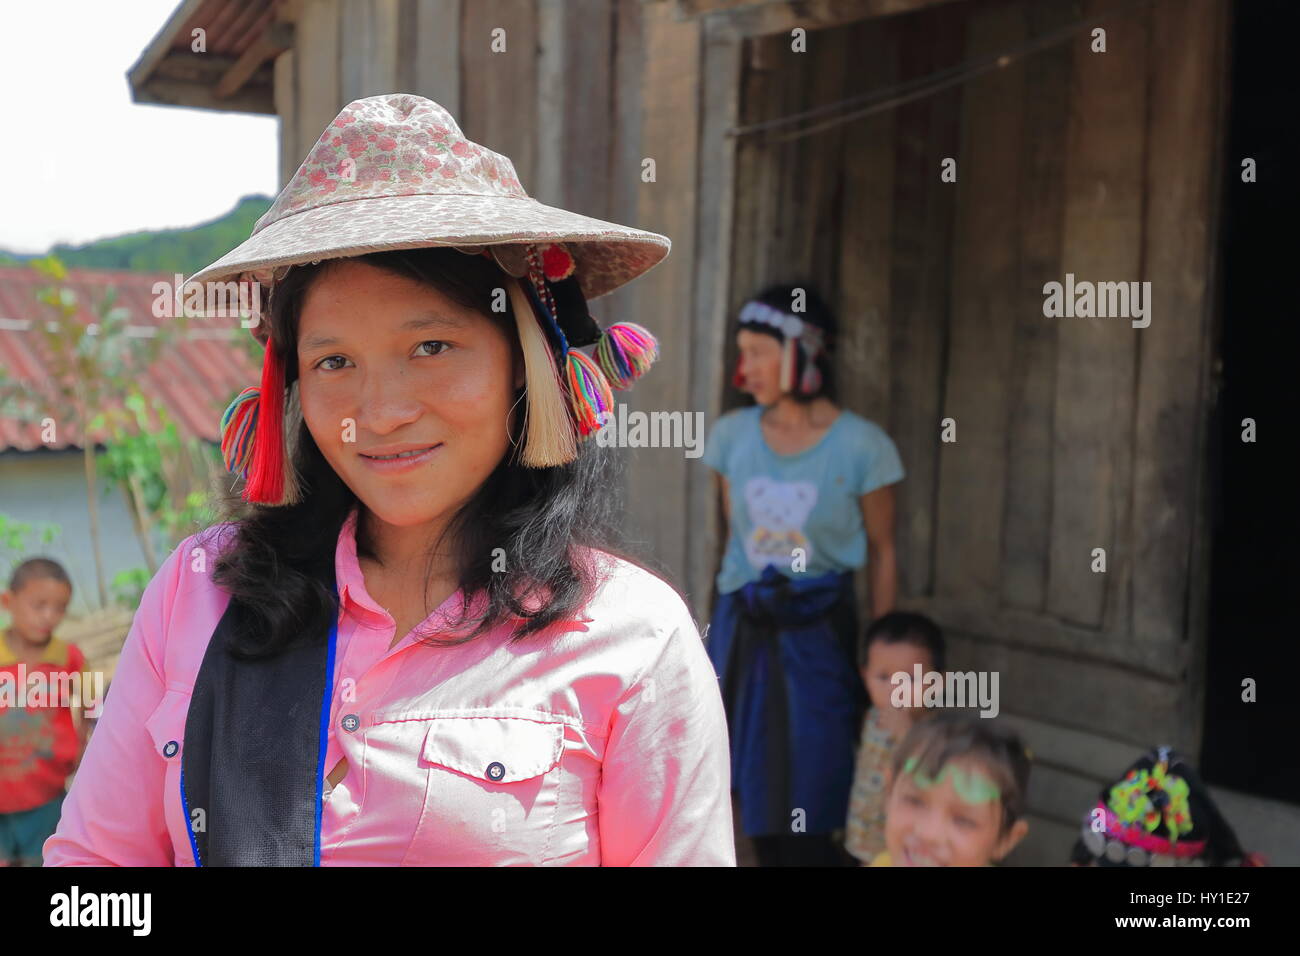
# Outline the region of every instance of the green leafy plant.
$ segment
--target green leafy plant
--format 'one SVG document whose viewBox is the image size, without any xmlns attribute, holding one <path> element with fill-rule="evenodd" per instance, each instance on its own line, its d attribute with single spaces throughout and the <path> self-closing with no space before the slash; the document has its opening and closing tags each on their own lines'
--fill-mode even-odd
<svg viewBox="0 0 1300 956">
<path fill-rule="evenodd" d="M 58 428 L 75 425 L 82 444 L 91 539 L 100 607 L 111 601 L 102 556 L 98 501 L 115 483 L 123 492 L 151 575 L 158 567 L 155 537 L 160 529 L 167 541 L 176 541 L 209 517 L 204 509 L 207 489 L 218 457 L 215 450 L 196 440 L 183 441 L 161 403 L 148 401 L 138 384 L 142 374 L 189 325 L 186 317 L 175 318 L 146 338 L 129 335 L 127 311 L 114 306 L 115 292 L 111 287 L 91 308 L 94 320 L 87 324 L 78 317 L 82 307 L 67 281 L 67 269 L 55 256 L 31 261 L 30 265 L 51 281 L 36 294 L 51 319 L 35 325 L 51 377 L 42 383 L 12 382 L 0 369 L 0 412 L 41 425 L 44 441 L 55 443 Z M 94 452 L 101 442 L 106 450 L 101 457 Z"/>
</svg>

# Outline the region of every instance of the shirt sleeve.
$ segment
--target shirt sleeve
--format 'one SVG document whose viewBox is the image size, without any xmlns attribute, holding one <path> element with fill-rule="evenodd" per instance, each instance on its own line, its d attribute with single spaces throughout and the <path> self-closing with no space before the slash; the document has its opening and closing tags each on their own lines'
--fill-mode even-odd
<svg viewBox="0 0 1300 956">
<path fill-rule="evenodd" d="M 62 805 L 62 815 L 55 833 L 43 843 L 44 866 L 173 866 L 172 845 L 163 814 L 164 764 L 157 754 L 145 724 L 165 693 L 164 646 L 184 558 L 189 553 L 191 539 L 187 539 L 169 556 L 147 586 L 122 649 L 112 684 L 102 706 L 102 711 L 72 785 Z"/>
<path fill-rule="evenodd" d="M 899 482 L 906 476 L 895 444 L 885 431 L 873 423 L 866 422 L 867 427 L 865 439 L 866 463 L 863 482 L 858 493 L 864 495 L 883 487 Z"/>
<path fill-rule="evenodd" d="M 673 628 L 639 678 L 631 686 L 615 708 L 598 792 L 602 866 L 736 866 L 730 790 L 730 758 L 726 721 L 717 680 L 694 623 L 682 605 L 684 622 Z"/>
</svg>

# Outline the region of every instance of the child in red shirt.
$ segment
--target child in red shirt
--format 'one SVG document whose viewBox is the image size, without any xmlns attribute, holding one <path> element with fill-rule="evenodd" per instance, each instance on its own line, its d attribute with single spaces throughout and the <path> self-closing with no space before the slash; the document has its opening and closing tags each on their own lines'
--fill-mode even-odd
<svg viewBox="0 0 1300 956">
<path fill-rule="evenodd" d="M 0 592 L 0 603 L 12 618 L 9 628 L 0 633 L 0 865 L 41 866 L 41 846 L 57 827 L 67 778 L 78 766 L 86 741 L 85 702 L 79 698 L 91 689 L 85 681 L 85 657 L 77 647 L 52 636 L 64 615 L 73 590 L 63 566 L 49 559 L 35 558 L 22 562 L 12 573 L 8 591 Z"/>
</svg>

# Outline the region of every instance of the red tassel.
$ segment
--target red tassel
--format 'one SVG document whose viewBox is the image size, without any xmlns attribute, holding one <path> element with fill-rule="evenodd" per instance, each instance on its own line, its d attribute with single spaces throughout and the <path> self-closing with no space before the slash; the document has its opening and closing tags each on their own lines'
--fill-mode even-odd
<svg viewBox="0 0 1300 956">
<path fill-rule="evenodd" d="M 270 504 L 278 504 L 284 495 L 284 452 L 282 430 L 284 398 L 284 367 L 272 341 L 268 341 L 265 350 L 258 404 L 258 416 L 252 463 L 244 491 L 246 501 Z"/>
<path fill-rule="evenodd" d="M 742 370 L 743 366 L 743 358 L 738 357 L 735 369 L 732 378 L 731 383 L 733 387 L 739 390 L 743 389 L 745 382 Z"/>
</svg>

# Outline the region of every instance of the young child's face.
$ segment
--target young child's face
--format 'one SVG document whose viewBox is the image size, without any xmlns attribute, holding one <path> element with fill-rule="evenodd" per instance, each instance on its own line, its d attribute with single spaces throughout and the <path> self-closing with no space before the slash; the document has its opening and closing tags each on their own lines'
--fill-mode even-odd
<svg viewBox="0 0 1300 956">
<path fill-rule="evenodd" d="M 908 642 L 894 643 L 875 641 L 868 648 L 866 663 L 861 672 L 872 706 L 880 713 L 887 712 L 894 707 L 891 698 L 896 686 L 890 681 L 895 673 L 902 672 L 908 674 L 909 688 L 915 666 L 920 663 L 922 674 L 932 670 L 933 662 L 928 650 Z"/>
<path fill-rule="evenodd" d="M 943 767 L 935 780 L 927 781 L 923 775 L 903 772 L 891 782 L 886 805 L 885 843 L 894 866 L 984 866 L 1005 856 L 1023 837 L 1028 828 L 1026 821 L 1017 821 L 1006 834 L 1000 833 L 1004 805 L 995 785 L 977 760 L 959 757 Z"/>
<path fill-rule="evenodd" d="M 10 632 L 15 636 L 29 643 L 40 645 L 47 643 L 66 612 L 71 596 L 71 588 L 64 582 L 49 578 L 38 578 L 27 581 L 17 592 L 7 591 L 0 593 L 0 602 L 11 617 Z"/>
</svg>

